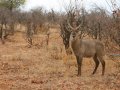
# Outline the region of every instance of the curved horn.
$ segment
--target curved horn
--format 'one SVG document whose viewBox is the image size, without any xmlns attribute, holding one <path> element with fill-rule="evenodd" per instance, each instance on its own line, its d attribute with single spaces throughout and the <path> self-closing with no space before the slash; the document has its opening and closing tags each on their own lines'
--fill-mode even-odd
<svg viewBox="0 0 120 90">
<path fill-rule="evenodd" d="M 68 27 L 73 30 L 75 29 L 70 25 L 69 20 L 68 19 L 67 21 Z"/>
<path fill-rule="evenodd" d="M 81 26 L 82 25 L 78 25 L 75 29 L 76 30 L 78 30 Z"/>
<path fill-rule="evenodd" d="M 68 20 L 67 21 L 69 28 L 70 28 L 75 31 L 77 30 L 82 26 L 80 25 L 79 25 L 76 27 L 75 28 L 71 26 Z"/>
</svg>

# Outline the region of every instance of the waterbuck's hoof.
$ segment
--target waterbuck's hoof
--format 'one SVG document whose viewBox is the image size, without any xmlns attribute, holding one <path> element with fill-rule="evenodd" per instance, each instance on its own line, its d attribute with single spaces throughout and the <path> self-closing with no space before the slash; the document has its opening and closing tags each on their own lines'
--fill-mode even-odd
<svg viewBox="0 0 120 90">
<path fill-rule="evenodd" d="M 104 74 L 101 75 L 104 76 Z"/>
<path fill-rule="evenodd" d="M 90 74 L 92 75 L 96 74 L 94 73 Z"/>
<path fill-rule="evenodd" d="M 92 73 L 92 74 L 89 75 L 92 77 L 94 77 L 96 75 Z"/>
<path fill-rule="evenodd" d="M 76 75 L 79 77 L 82 75 L 78 74 Z"/>
</svg>

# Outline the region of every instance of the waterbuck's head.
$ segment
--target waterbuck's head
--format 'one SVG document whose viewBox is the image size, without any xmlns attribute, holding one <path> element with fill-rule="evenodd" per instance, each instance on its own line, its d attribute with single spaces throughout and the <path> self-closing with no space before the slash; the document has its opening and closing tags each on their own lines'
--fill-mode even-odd
<svg viewBox="0 0 120 90">
<path fill-rule="evenodd" d="M 65 42 L 65 46 L 67 54 L 71 54 L 72 53 L 71 50 L 71 41 L 78 37 L 79 29 L 81 26 L 82 25 L 78 25 L 77 27 L 77 22 L 75 21 L 70 24 L 68 20 L 67 23 L 67 24 L 69 28 L 68 31 L 70 32 L 69 39 L 68 39 L 66 44 Z M 71 26 L 71 24 L 72 24 L 72 25 Z"/>
<path fill-rule="evenodd" d="M 77 22 L 75 21 L 71 23 L 73 24 L 71 25 L 68 21 L 68 26 L 70 29 L 71 34 L 70 35 L 70 40 L 69 41 L 72 39 L 74 39 L 78 37 L 79 33 L 79 28 L 82 26 L 80 25 L 77 26 Z"/>
</svg>

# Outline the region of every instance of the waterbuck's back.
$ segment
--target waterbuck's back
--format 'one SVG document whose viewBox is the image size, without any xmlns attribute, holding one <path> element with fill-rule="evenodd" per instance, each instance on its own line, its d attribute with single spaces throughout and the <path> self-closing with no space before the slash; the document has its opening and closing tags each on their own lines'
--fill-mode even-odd
<svg viewBox="0 0 120 90">
<path fill-rule="evenodd" d="M 104 46 L 100 41 L 96 40 L 82 40 L 78 39 L 72 42 L 72 48 L 75 54 L 76 55 L 80 56 L 81 55 L 83 57 L 94 57 L 96 53 L 98 57 L 99 56 L 104 56 Z"/>
</svg>

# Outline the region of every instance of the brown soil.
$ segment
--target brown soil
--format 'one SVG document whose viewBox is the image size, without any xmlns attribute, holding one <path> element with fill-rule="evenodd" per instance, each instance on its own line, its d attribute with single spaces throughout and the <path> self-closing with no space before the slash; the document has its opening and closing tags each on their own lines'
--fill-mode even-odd
<svg viewBox="0 0 120 90">
<path fill-rule="evenodd" d="M 83 61 L 82 71 L 82 75 L 81 77 L 77 77 L 77 68 L 76 61 L 74 56 L 68 56 L 65 54 L 65 50 L 60 37 L 58 33 L 54 33 L 58 30 L 55 29 L 51 30 L 52 34 L 50 36 L 50 41 L 49 46 L 46 46 L 46 35 L 42 34 L 34 36 L 34 40 L 33 44 L 35 44 L 30 48 L 28 48 L 27 43 L 22 33 L 18 32 L 7 40 L 6 41 L 5 45 L 0 44 L 0 90 L 119 90 L 120 88 L 120 72 L 119 74 L 118 70 L 120 67 L 116 67 L 120 63 L 118 60 L 114 61 L 108 58 L 106 58 L 106 71 L 104 76 L 101 76 L 101 64 L 99 67 L 95 75 L 91 75 L 92 72 L 94 68 L 94 62 L 91 58 L 89 59 L 85 58 Z"/>
</svg>

